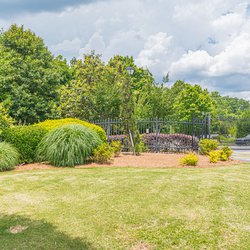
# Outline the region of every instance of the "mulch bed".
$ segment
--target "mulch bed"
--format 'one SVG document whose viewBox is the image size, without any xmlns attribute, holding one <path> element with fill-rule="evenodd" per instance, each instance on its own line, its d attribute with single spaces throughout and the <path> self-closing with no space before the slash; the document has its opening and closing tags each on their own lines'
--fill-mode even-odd
<svg viewBox="0 0 250 250">
<path fill-rule="evenodd" d="M 99 164 L 93 163 L 75 167 L 80 168 L 103 167 L 133 167 L 156 168 L 191 168 L 189 167 L 180 165 L 179 161 L 181 157 L 185 156 L 185 154 L 173 154 L 151 153 L 145 153 L 139 156 L 134 156 L 130 154 L 122 154 L 121 156 L 114 158 L 112 163 L 107 165 L 107 164 L 101 165 L 103 164 Z M 231 159 L 225 162 L 221 161 L 215 164 L 214 163 L 210 163 L 208 157 L 199 155 L 199 160 L 198 164 L 195 168 L 205 168 L 212 167 L 227 166 L 231 166 L 236 165 L 242 163 L 241 161 L 237 160 Z M 21 165 L 16 168 L 16 171 L 25 170 L 48 169 L 59 169 L 59 168 L 49 165 L 45 163 L 37 163 L 31 164 Z"/>
</svg>

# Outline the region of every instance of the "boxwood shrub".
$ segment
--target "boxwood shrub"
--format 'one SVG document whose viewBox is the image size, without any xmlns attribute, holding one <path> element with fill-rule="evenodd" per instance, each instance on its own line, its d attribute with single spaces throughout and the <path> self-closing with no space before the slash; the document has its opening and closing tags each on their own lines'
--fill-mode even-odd
<svg viewBox="0 0 250 250">
<path fill-rule="evenodd" d="M 79 124 L 69 124 L 56 128 L 45 135 L 45 136 L 39 144 L 37 150 L 37 161 L 47 161 L 54 165 L 54 166 L 63 167 L 65 166 L 72 167 L 86 163 L 90 157 L 93 153 L 94 149 L 103 143 L 97 133 L 89 128 Z"/>
<path fill-rule="evenodd" d="M 199 142 L 199 146 L 200 154 L 204 155 L 208 155 L 210 152 L 218 149 L 219 144 L 217 140 L 207 139 L 203 139 Z"/>
<path fill-rule="evenodd" d="M 24 163 L 31 163 L 35 161 L 35 153 L 37 145 L 39 144 L 42 138 L 43 138 L 47 131 L 44 129 L 40 127 L 36 127 L 31 125 L 27 126 L 18 126 L 12 127 L 5 129 L 2 133 L 2 139 L 7 142 L 12 144 L 17 149 L 20 154 L 20 161 Z"/>
<path fill-rule="evenodd" d="M 65 119 L 47 120 L 34 125 L 35 126 L 40 127 L 47 130 L 48 131 L 50 131 L 56 128 L 64 125 L 73 124 L 79 124 L 89 128 L 93 130 L 98 134 L 102 141 L 106 142 L 107 140 L 106 134 L 104 130 L 101 127 L 94 124 L 89 123 L 85 121 L 79 120 L 81 119 L 71 118 L 65 118 Z"/>
</svg>

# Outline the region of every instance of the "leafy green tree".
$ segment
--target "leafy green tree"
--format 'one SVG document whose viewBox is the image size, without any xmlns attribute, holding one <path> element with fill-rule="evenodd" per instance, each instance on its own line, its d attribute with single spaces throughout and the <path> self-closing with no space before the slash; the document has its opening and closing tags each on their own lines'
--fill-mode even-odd
<svg viewBox="0 0 250 250">
<path fill-rule="evenodd" d="M 121 103 L 118 85 L 114 85 L 114 79 L 102 61 L 100 55 L 96 55 L 93 50 L 91 53 L 84 55 L 84 60 L 74 60 L 72 66 L 72 70 L 74 73 L 74 78 L 70 83 L 60 89 L 60 103 L 58 110 L 59 115 L 66 117 L 77 117 L 83 119 L 90 120 L 99 119 L 116 118 L 119 116 L 120 104 Z"/>
<path fill-rule="evenodd" d="M 8 107 L 9 113 L 16 121 L 23 123 L 32 123 L 49 118 L 53 106 L 58 97 L 57 88 L 69 80 L 70 76 L 66 76 L 65 71 L 68 71 L 66 62 L 59 58 L 55 59 L 45 45 L 42 39 L 38 37 L 32 32 L 14 24 L 7 31 L 0 33 L 0 89 L 1 93 L 0 98 L 4 105 Z"/>
<path fill-rule="evenodd" d="M 193 118 L 202 118 L 204 113 L 208 114 L 209 112 L 210 114 L 213 109 L 214 104 L 209 92 L 205 89 L 203 90 L 200 85 L 194 85 L 194 86 L 187 84 L 183 90 L 181 91 L 176 99 L 174 106 L 174 110 L 178 118 L 182 120 L 190 120 Z"/>
</svg>

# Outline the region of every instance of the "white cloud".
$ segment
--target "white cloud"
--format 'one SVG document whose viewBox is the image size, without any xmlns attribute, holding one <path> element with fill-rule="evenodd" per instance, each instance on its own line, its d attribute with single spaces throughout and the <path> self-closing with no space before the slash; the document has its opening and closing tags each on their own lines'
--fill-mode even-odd
<svg viewBox="0 0 250 250">
<path fill-rule="evenodd" d="M 185 75 L 189 75 L 205 77 L 219 77 L 226 76 L 234 74 L 250 74 L 250 34 L 246 33 L 242 33 L 242 34 L 235 38 L 223 51 L 218 54 L 214 56 L 209 55 L 206 51 L 202 50 L 194 51 L 189 51 L 185 54 L 177 61 L 172 63 L 170 71 L 177 77 Z"/>
<path fill-rule="evenodd" d="M 84 53 L 88 53 L 92 51 L 93 49 L 98 54 L 103 52 L 105 48 L 105 43 L 103 37 L 99 32 L 95 32 L 90 38 L 88 42 L 84 47 L 79 50 L 79 55 L 81 59 Z"/>
<path fill-rule="evenodd" d="M 188 1 L 180 0 L 123 0 L 119 1 L 111 0 L 107 1 L 103 0 L 76 7 L 72 6 L 60 12 L 40 12 L 19 16 L 9 15 L 7 19 L 0 19 L 0 26 L 6 27 L 15 22 L 31 29 L 42 37 L 55 54 L 60 53 L 70 59 L 74 56 L 78 57 L 82 52 L 88 52 L 93 49 L 100 53 L 106 61 L 115 54 L 128 55 L 134 56 L 139 65 L 148 67 L 155 75 L 158 80 L 162 79 L 162 75 L 169 71 L 171 80 L 175 81 L 179 78 L 189 81 L 201 82 L 205 86 L 218 88 L 223 92 L 231 92 L 236 91 L 240 95 L 240 91 L 250 91 L 249 57 L 250 31 L 250 24 L 249 5 L 243 0 L 218 0 L 202 1 L 192 0 Z"/>
</svg>

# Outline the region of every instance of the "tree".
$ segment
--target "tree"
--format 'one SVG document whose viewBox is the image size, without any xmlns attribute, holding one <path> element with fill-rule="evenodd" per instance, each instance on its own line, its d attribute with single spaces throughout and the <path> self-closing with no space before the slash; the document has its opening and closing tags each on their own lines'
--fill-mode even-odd
<svg viewBox="0 0 250 250">
<path fill-rule="evenodd" d="M 0 98 L 4 105 L 8 107 L 9 113 L 15 120 L 24 123 L 33 123 L 47 118 L 51 115 L 51 111 L 54 104 L 58 97 L 57 88 L 68 81 L 70 77 L 65 74 L 68 70 L 67 63 L 60 58 L 55 59 L 44 43 L 42 39 L 38 37 L 31 30 L 24 30 L 23 26 L 12 25 L 8 30 L 0 34 L 0 89 L 1 93 Z"/>
<path fill-rule="evenodd" d="M 180 92 L 174 104 L 174 109 L 176 114 L 179 119 L 184 120 L 190 120 L 193 118 L 202 118 L 204 113 L 208 114 L 209 113 L 213 110 L 214 103 L 209 93 L 206 89 L 203 90 L 200 85 L 194 85 L 194 86 L 187 84 L 184 89 Z"/>
</svg>

